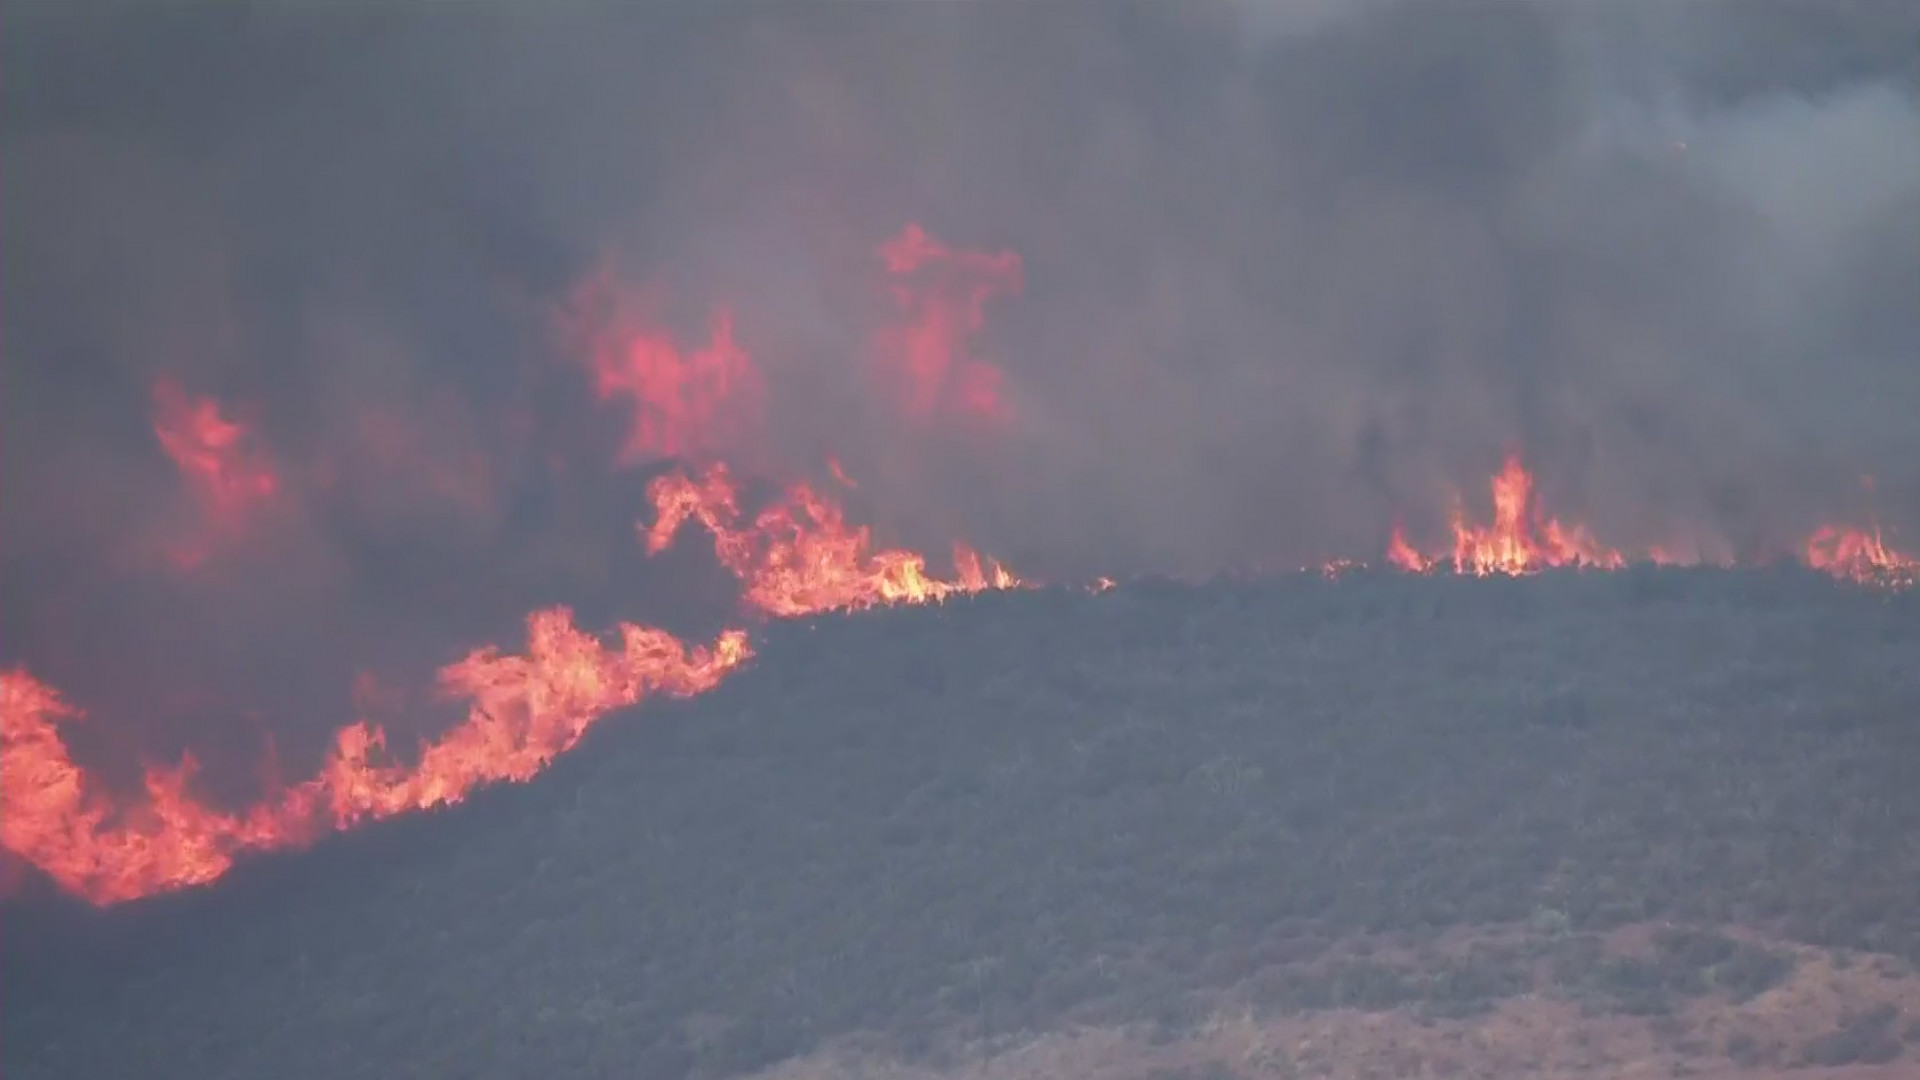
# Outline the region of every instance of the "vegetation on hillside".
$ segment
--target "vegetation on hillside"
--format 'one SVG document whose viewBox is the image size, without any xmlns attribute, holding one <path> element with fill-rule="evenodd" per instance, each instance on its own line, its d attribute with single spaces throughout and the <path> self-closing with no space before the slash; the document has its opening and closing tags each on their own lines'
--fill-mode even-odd
<svg viewBox="0 0 1920 1080">
<path fill-rule="evenodd" d="M 1484 580 L 1379 575 L 985 595 L 957 603 L 770 626 L 755 666 L 708 696 L 611 720 L 537 781 L 242 868 L 217 888 L 95 914 L 37 902 L 8 910 L 0 1033 L 10 1077 L 707 1077 L 747 1071 L 850 1031 L 882 1031 L 903 1054 L 942 1055 L 955 1040 L 1042 1030 L 1072 1022 L 1142 1022 L 1176 1032 L 1228 991 L 1262 1009 L 1403 1008 L 1463 1016 L 1547 980 L 1593 1010 L 1652 1015 L 1704 994 L 1745 1001 L 1787 977 L 1793 960 L 1744 931 L 1920 961 L 1920 593 L 1876 596 L 1800 572 L 1635 571 Z M 1872 1015 L 1807 1060 L 1897 1052 L 1903 1021 Z M 1601 932 L 1648 920 L 1672 924 L 1636 957 L 1606 954 Z M 1458 927 L 1520 927 L 1512 945 L 1439 946 Z"/>
</svg>

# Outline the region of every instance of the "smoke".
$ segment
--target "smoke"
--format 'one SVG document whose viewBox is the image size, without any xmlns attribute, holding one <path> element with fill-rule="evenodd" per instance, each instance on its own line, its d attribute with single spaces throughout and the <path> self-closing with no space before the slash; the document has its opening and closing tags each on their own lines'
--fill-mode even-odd
<svg viewBox="0 0 1920 1080">
<path fill-rule="evenodd" d="M 1619 545 L 1684 541 L 1754 553 L 1781 549 L 1825 517 L 1861 515 L 1863 473 L 1886 524 L 1920 533 L 1920 106 L 1914 58 L 1920 15 L 1900 5 L 1248 3 L 1215 5 L 830 5 L 340 10 L 238 5 L 9 9 L 0 46 L 0 344 L 1 648 L 110 715 L 165 714 L 135 740 L 156 753 L 250 709 L 270 731 L 323 730 L 349 715 L 351 672 L 419 672 L 547 602 L 579 604 L 585 623 L 705 610 L 710 591 L 639 560 L 633 530 L 645 474 L 618 465 L 627 417 L 593 390 L 555 315 L 609 267 L 678 340 L 701 343 L 723 305 L 770 385 L 756 459 L 814 475 L 831 454 L 860 481 L 856 508 L 891 536 L 937 550 L 956 535 L 1047 577 L 1291 564 L 1378 554 L 1393 518 L 1427 529 L 1517 446 L 1541 476 L 1542 498 Z M 1011 420 L 993 429 L 907 422 L 865 361 L 891 308 L 877 248 L 911 221 L 955 247 L 1019 254 L 1024 292 L 992 298 L 974 352 L 1002 369 Z M 187 578 L 158 568 L 205 516 L 152 435 L 152 387 L 163 376 L 239 410 L 283 475 L 280 493 Z"/>
</svg>

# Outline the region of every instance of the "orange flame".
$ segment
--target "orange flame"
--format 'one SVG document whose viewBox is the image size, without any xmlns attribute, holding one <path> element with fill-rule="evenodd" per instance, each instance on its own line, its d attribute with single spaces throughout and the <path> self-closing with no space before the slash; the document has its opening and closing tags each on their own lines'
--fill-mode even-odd
<svg viewBox="0 0 1920 1080">
<path fill-rule="evenodd" d="M 792 616 L 894 603 L 940 601 L 951 595 L 1016 587 L 1023 583 L 1006 568 L 959 543 L 953 549 L 955 576 L 946 580 L 929 573 L 924 555 L 898 549 L 876 549 L 868 527 L 849 525 L 840 505 L 804 483 L 793 484 L 744 525 L 738 486 L 724 465 L 713 465 L 696 475 L 675 471 L 655 478 L 648 490 L 656 511 L 653 523 L 642 530 L 648 554 L 664 551 L 687 522 L 696 520 L 713 535 L 717 560 L 743 583 L 742 603 L 769 616 Z"/>
<path fill-rule="evenodd" d="M 1396 521 L 1393 526 L 1386 555 L 1389 564 L 1405 571 L 1416 573 L 1426 573 L 1434 568 L 1437 561 L 1419 553 L 1406 538 L 1402 524 Z"/>
<path fill-rule="evenodd" d="M 655 697 L 697 695 L 718 685 L 754 655 L 745 631 L 730 628 L 707 646 L 690 645 L 662 630 L 624 622 L 606 638 L 578 630 L 567 608 L 530 613 L 524 650 L 483 647 L 438 670 L 437 695 L 467 705 L 461 722 L 421 745 L 411 764 L 389 755 L 385 730 L 367 716 L 387 695 L 370 680 L 356 690 L 358 720 L 336 732 L 316 774 L 239 811 L 215 807 L 194 792 L 195 759 L 146 769 L 141 790 L 127 797 L 104 789 L 71 757 L 61 727 L 84 720 L 83 712 L 23 669 L 0 673 L 0 845 L 40 867 L 61 886 L 99 905 L 214 881 L 247 852 L 301 846 L 332 830 L 465 799 L 478 785 L 530 779 L 610 711 Z M 742 607 L 754 615 L 795 616 L 1025 586 L 1019 577 L 965 545 L 953 545 L 951 577 L 938 577 L 919 553 L 877 546 L 869 527 L 849 523 L 843 505 L 805 482 L 791 484 L 751 513 L 723 458 L 759 438 L 766 387 L 724 311 L 714 320 L 709 344 L 684 351 L 600 275 L 580 289 L 563 325 L 583 347 L 597 397 L 632 409 L 622 462 L 684 456 L 711 463 L 656 476 L 647 488 L 653 517 L 640 528 L 647 554 L 661 553 L 693 522 L 712 535 L 717 562 L 740 581 Z M 1004 422 L 1012 417 L 999 369 L 967 352 L 991 298 L 1020 292 L 1024 270 L 1018 254 L 955 251 L 912 224 L 878 250 L 901 320 L 874 338 L 874 361 L 911 417 Z M 1449 548 L 1424 555 L 1395 523 L 1386 556 L 1391 565 L 1422 573 L 1445 563 L 1462 574 L 1525 574 L 1551 567 L 1618 568 L 1626 557 L 1538 508 L 1531 474 L 1512 454 L 1492 481 L 1492 521 L 1478 526 L 1456 509 Z M 154 430 L 216 532 L 238 529 L 282 490 L 280 476 L 250 426 L 165 380 L 154 387 Z M 1878 532 L 1829 526 L 1815 533 L 1801 556 L 1807 564 L 1845 579 L 1910 585 L 1920 578 L 1920 561 L 1891 549 Z M 493 479 L 483 460 L 455 454 L 451 467 L 376 425 L 361 434 L 369 452 L 389 464 L 425 458 L 432 490 L 482 506 Z M 858 489 L 835 459 L 827 469 L 846 490 Z M 1321 571 L 1336 578 L 1358 564 L 1334 559 Z M 1096 593 L 1115 587 L 1104 576 L 1091 584 Z M 1655 551 L 1653 561 L 1694 561 Z M 204 559 L 204 545 L 180 557 Z"/>
<path fill-rule="evenodd" d="M 1877 523 L 1863 530 L 1830 525 L 1819 528 L 1807 542 L 1803 557 L 1808 566 L 1857 583 L 1897 588 L 1911 587 L 1920 583 L 1920 559 L 1893 549 L 1885 543 Z"/>
<path fill-rule="evenodd" d="M 1014 251 L 974 252 L 948 248 L 919 225 L 912 223 L 878 249 L 881 260 L 892 281 L 889 289 L 905 321 L 881 332 L 876 339 L 876 361 L 883 377 L 893 386 L 904 410 L 915 419 L 931 419 L 946 410 L 964 419 L 1000 423 L 1010 418 L 1011 410 L 1002 393 L 1003 374 L 996 366 L 966 354 L 967 342 L 984 326 L 986 302 L 996 296 L 1019 294 L 1024 284 L 1022 259 Z"/>
<path fill-rule="evenodd" d="M 1627 563 L 1622 553 L 1600 545 L 1584 527 L 1563 525 L 1557 518 L 1542 515 L 1533 498 L 1533 479 L 1516 454 L 1508 454 L 1501 471 L 1492 478 L 1493 522 L 1481 527 L 1468 521 L 1463 510 L 1456 509 L 1452 517 L 1453 545 L 1450 555 L 1425 556 L 1412 547 L 1396 524 L 1388 551 L 1388 562 L 1403 569 L 1423 572 L 1449 560 L 1455 572 L 1480 576 L 1494 574 L 1521 575 L 1552 567 L 1618 569 Z"/>
<path fill-rule="evenodd" d="M 101 790 L 68 754 L 59 725 L 83 719 L 80 711 L 24 670 L 0 674 L 0 844 L 38 866 L 64 888 L 99 905 L 214 881 L 243 853 L 305 845 L 326 832 L 463 799 L 479 785 L 529 779 L 578 740 L 606 712 L 659 695 L 690 696 L 709 690 L 753 655 L 745 632 L 729 629 L 708 647 L 689 647 L 663 630 L 622 623 L 611 642 L 578 630 L 565 607 L 529 615 L 527 646 L 517 654 L 486 646 L 439 670 L 439 695 L 469 703 L 465 720 L 422 746 L 412 764 L 388 759 L 385 730 L 364 720 L 338 730 L 318 774 L 240 812 L 219 809 L 194 794 L 195 761 L 189 756 L 172 768 L 148 767 L 142 792 L 126 799 Z M 743 605 L 760 614 L 787 616 L 881 604 L 938 601 L 955 594 L 1022 584 L 1010 571 L 956 544 L 952 579 L 934 577 L 919 554 L 875 547 L 867 527 L 849 525 L 840 506 L 802 483 L 791 487 L 747 522 L 728 469 L 718 464 L 697 475 L 666 473 L 649 486 L 656 517 L 646 536 L 649 553 L 662 550 L 689 519 L 712 531 L 720 560 L 743 584 Z M 379 688 L 362 679 L 356 698 L 381 698 Z"/>
<path fill-rule="evenodd" d="M 173 768 L 148 767 L 141 797 L 120 800 L 98 789 L 72 760 L 60 735 L 60 723 L 81 720 L 81 712 L 23 670 L 0 674 L 0 844 L 40 867 L 64 888 L 96 904 L 107 904 L 212 881 L 226 872 L 240 853 L 305 845 L 327 830 L 459 800 L 481 784 L 527 778 L 574 745 L 600 715 L 654 695 L 687 696 L 708 690 L 753 655 L 743 631 L 727 630 L 709 647 L 688 647 L 661 630 L 624 623 L 612 644 L 575 629 L 570 611 L 558 607 L 529 616 L 527 651 L 510 656 L 488 646 L 441 670 L 438 684 L 443 695 L 471 702 L 465 720 L 423 747 L 415 765 L 374 761 L 386 744 L 383 730 L 360 723 L 343 728 L 318 775 L 242 812 L 226 812 L 201 801 L 191 790 L 195 764 L 190 755 Z"/>
<path fill-rule="evenodd" d="M 1444 564 L 1465 575 L 1524 574 L 1558 566 L 1606 570 L 1623 568 L 1630 560 L 1619 551 L 1600 545 L 1584 526 L 1569 526 L 1540 512 L 1533 494 L 1533 479 L 1517 456 L 1509 453 L 1500 472 L 1492 479 L 1493 523 L 1476 527 L 1456 508 L 1452 522 L 1454 541 L 1451 552 L 1424 554 L 1409 542 L 1399 521 L 1394 523 L 1385 557 L 1389 565 L 1408 572 L 1427 573 Z M 1880 587 L 1905 588 L 1920 583 L 1920 560 L 1889 547 L 1876 524 L 1863 529 L 1834 525 L 1821 526 L 1805 544 L 1799 557 L 1806 565 L 1841 579 Z M 1653 546 L 1634 556 L 1634 561 L 1663 565 L 1735 565 L 1731 557 L 1702 555 L 1699 542 L 1673 547 Z"/>
</svg>

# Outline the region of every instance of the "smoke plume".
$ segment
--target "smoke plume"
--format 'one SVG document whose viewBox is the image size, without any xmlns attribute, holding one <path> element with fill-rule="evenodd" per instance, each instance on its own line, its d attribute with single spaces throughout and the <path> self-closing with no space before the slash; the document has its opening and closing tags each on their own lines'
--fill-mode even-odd
<svg viewBox="0 0 1920 1080">
<path fill-rule="evenodd" d="M 1817 524 L 1869 514 L 1911 540 L 1920 522 L 1920 9 L 1874 3 L 1246 3 L 369 7 L 234 5 L 9 9 L 0 43 L 0 657 L 67 689 L 99 717 L 70 736 L 110 770 L 196 746 L 214 776 L 253 773 L 267 743 L 300 760 L 380 685 L 417 677 L 477 642 L 511 637 L 529 609 L 566 602 L 592 626 L 632 617 L 710 636 L 727 600 L 711 565 L 645 558 L 635 529 L 657 459 L 710 456 L 775 482 L 845 469 L 849 505 L 890 541 L 936 552 L 958 537 L 1045 579 L 1376 560 L 1395 521 L 1429 535 L 1516 450 L 1538 475 L 1539 497 L 1620 545 L 1682 545 L 1744 559 L 1791 551 Z M 644 411 L 662 368 L 634 357 L 638 337 L 676 358 L 672 392 L 698 416 Z"/>
</svg>

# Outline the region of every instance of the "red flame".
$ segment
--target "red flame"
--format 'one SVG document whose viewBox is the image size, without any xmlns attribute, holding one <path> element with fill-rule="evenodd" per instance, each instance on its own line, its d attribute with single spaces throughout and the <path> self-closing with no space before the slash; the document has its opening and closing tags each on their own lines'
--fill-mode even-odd
<svg viewBox="0 0 1920 1080">
<path fill-rule="evenodd" d="M 619 458 L 626 465 L 667 457 L 712 457 L 751 445 L 758 436 L 766 395 L 763 377 L 746 351 L 736 342 L 732 314 L 723 310 L 714 315 L 707 344 L 684 350 L 646 317 L 641 305 L 616 287 L 608 273 L 593 276 L 578 290 L 561 322 L 571 344 L 584 349 L 595 395 L 602 401 L 625 403 L 632 418 Z"/>
<path fill-rule="evenodd" d="M 1010 251 L 988 253 L 957 250 L 944 245 L 915 223 L 881 246 L 879 255 L 891 279 L 890 290 L 904 321 L 883 331 L 876 340 L 876 359 L 883 377 L 908 415 L 926 421 L 948 411 L 960 418 L 997 423 L 1007 420 L 1012 413 L 1003 393 L 1003 375 L 995 365 L 966 354 L 967 342 L 984 327 L 986 302 L 996 296 L 1019 294 L 1024 284 L 1020 255 Z"/>
<path fill-rule="evenodd" d="M 174 380 L 163 378 L 153 386 L 153 429 L 160 445 L 175 465 L 202 513 L 203 536 L 169 545 L 169 556 L 178 567 L 186 570 L 205 562 L 218 544 L 245 531 L 258 506 L 277 496 L 281 482 L 272 462 L 250 426 L 228 416 L 216 399 L 191 396 Z"/>
</svg>

